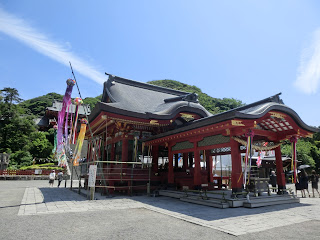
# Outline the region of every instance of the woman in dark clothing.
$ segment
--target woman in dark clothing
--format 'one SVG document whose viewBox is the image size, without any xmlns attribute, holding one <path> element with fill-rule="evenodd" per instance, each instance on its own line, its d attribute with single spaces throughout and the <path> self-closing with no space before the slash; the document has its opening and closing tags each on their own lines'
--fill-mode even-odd
<svg viewBox="0 0 320 240">
<path fill-rule="evenodd" d="M 318 189 L 318 185 L 319 177 L 316 173 L 315 170 L 312 170 L 312 175 L 310 176 L 310 180 L 312 184 L 312 189 L 313 197 L 315 197 L 314 192 L 315 189 L 318 192 L 319 198 L 320 196 Z"/>
<path fill-rule="evenodd" d="M 305 197 L 305 193 L 302 187 L 301 180 L 301 172 L 299 171 L 297 175 L 297 182 L 295 183 L 296 193 L 296 197 L 297 195 L 297 190 L 300 190 L 303 198 Z"/>
<path fill-rule="evenodd" d="M 308 193 L 309 197 L 310 197 L 310 194 L 308 190 L 308 176 L 304 169 L 302 169 L 301 172 L 301 176 L 299 180 L 300 180 L 301 187 L 304 194 L 304 197 L 306 197 L 305 189 Z"/>
</svg>

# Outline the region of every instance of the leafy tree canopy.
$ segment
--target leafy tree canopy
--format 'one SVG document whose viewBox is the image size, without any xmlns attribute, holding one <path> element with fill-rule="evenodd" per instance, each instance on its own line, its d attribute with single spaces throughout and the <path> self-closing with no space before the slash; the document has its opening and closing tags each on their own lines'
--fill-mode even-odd
<svg viewBox="0 0 320 240">
<path fill-rule="evenodd" d="M 96 104 L 96 103 L 101 101 L 102 95 L 100 95 L 94 98 L 90 97 L 86 97 L 88 98 L 83 99 L 83 103 L 85 104 L 89 104 L 90 106 L 91 111 L 93 110 Z"/>
<path fill-rule="evenodd" d="M 38 132 L 35 124 L 33 120 L 35 116 L 31 115 L 26 115 L 19 103 L 21 99 L 17 90 L 10 88 L 3 88 L 0 93 L 0 152 L 4 152 L 11 153 L 10 162 L 11 169 L 13 169 L 32 164 L 32 159 L 36 157 L 41 158 L 47 158 L 51 153 L 52 149 L 52 145 L 48 139 L 53 138 L 50 133 L 42 132 Z"/>
<path fill-rule="evenodd" d="M 48 94 L 38 97 L 27 100 L 19 104 L 22 108 L 26 109 L 31 113 L 37 116 L 43 116 L 45 113 L 47 107 L 51 107 L 54 99 L 58 100 L 62 100 L 64 96 L 56 93 L 48 93 Z"/>
<path fill-rule="evenodd" d="M 316 165 L 316 163 L 311 154 L 312 148 L 313 148 L 313 144 L 310 142 L 303 139 L 299 139 L 297 143 L 297 160 L 302 162 L 302 164 L 307 164 L 314 168 Z M 292 147 L 290 143 L 283 145 L 281 151 L 283 155 L 286 155 L 292 157 Z"/>
</svg>

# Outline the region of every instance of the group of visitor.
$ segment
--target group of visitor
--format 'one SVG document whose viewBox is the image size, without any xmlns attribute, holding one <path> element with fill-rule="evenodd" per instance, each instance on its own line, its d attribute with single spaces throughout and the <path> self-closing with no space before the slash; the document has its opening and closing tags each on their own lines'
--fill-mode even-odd
<svg viewBox="0 0 320 240">
<path fill-rule="evenodd" d="M 308 183 L 311 182 L 312 190 L 312 194 L 314 198 L 315 196 L 315 190 L 318 194 L 318 195 L 320 199 L 320 194 L 318 190 L 318 186 L 319 176 L 314 169 L 313 171 L 312 169 L 312 173 L 309 177 L 305 169 L 301 169 L 302 170 L 298 173 L 297 182 L 295 183 L 296 193 L 297 196 L 297 190 L 300 190 L 303 198 L 306 198 L 307 196 L 311 197 L 308 187 Z M 272 191 L 276 193 L 276 187 L 277 181 L 275 171 L 271 171 L 269 184 L 270 183 L 272 186 Z"/>
<path fill-rule="evenodd" d="M 53 187 L 54 181 L 56 179 L 56 175 L 55 170 L 51 170 L 53 171 L 49 174 L 49 187 Z M 63 173 L 61 169 L 57 175 L 58 184 L 57 187 L 59 188 L 61 183 L 63 179 Z"/>
<path fill-rule="evenodd" d="M 319 176 L 320 175 L 316 174 L 315 170 L 312 170 L 312 173 L 309 177 L 308 175 L 304 169 L 301 169 L 301 172 L 298 173 L 298 177 L 297 181 L 295 185 L 296 189 L 296 193 L 297 195 L 297 190 L 300 190 L 303 198 L 306 198 L 308 193 L 308 196 L 311 197 L 311 196 L 308 189 L 308 184 L 310 180 L 312 187 L 312 193 L 314 198 L 315 196 L 315 190 L 318 194 L 320 198 L 320 192 L 319 194 L 318 187 Z M 306 193 L 307 191 L 307 194 Z"/>
</svg>

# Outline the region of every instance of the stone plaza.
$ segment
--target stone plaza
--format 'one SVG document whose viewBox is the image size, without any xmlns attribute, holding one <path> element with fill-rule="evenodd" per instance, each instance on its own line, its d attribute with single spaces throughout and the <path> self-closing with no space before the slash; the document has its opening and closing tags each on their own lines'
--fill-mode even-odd
<svg viewBox="0 0 320 240">
<path fill-rule="evenodd" d="M 300 203 L 279 205 L 252 209 L 244 208 L 235 208 L 221 209 L 193 204 L 166 197 L 159 197 L 137 196 L 132 197 L 124 196 L 107 197 L 96 194 L 96 200 L 91 201 L 71 190 L 68 185 L 67 188 L 50 187 L 47 181 L 33 180 L 35 181 L 0 181 L 0 217 L 1 239 L 36 239 L 42 237 L 50 239 L 194 239 L 299 239 L 303 237 L 310 239 L 319 239 L 320 215 L 320 198 L 301 198 Z"/>
</svg>

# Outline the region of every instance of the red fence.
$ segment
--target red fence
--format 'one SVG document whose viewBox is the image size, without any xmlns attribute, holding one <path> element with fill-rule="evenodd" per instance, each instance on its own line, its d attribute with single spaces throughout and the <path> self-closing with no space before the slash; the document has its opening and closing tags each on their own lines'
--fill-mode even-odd
<svg viewBox="0 0 320 240">
<path fill-rule="evenodd" d="M 52 170 L 0 170 L 0 175 L 48 175 L 50 174 Z"/>
</svg>

